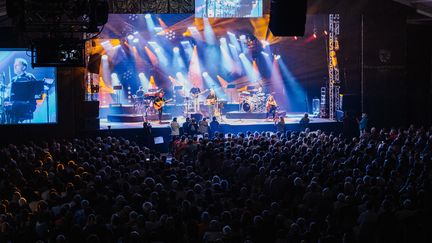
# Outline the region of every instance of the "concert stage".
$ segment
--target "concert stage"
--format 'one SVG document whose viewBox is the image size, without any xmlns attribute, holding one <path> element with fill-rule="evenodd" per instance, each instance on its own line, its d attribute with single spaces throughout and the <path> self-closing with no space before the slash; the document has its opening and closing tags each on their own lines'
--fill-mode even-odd
<svg viewBox="0 0 432 243">
<path fill-rule="evenodd" d="M 262 119 L 229 119 L 225 116 L 223 116 L 223 120 L 220 121 L 221 127 L 221 131 L 227 133 L 231 132 L 232 133 L 250 130 L 251 131 L 275 131 L 275 126 L 273 121 Z M 110 122 L 106 119 L 100 119 L 100 129 L 105 130 L 142 129 L 142 122 Z M 305 128 L 299 124 L 300 120 L 304 113 L 287 113 L 285 120 L 287 130 L 301 130 Z M 310 118 L 310 123 L 307 127 L 313 127 L 319 129 L 326 129 L 329 125 L 333 126 L 339 122 L 324 118 Z M 170 124 L 171 120 L 165 120 L 160 124 L 154 120 L 150 122 L 154 130 L 161 129 L 170 129 Z M 178 121 L 180 125 L 185 121 L 185 117 L 178 117 Z"/>
<path fill-rule="evenodd" d="M 223 114 L 220 129 L 224 133 L 234 133 L 250 131 L 277 131 L 273 121 L 266 121 L 266 110 L 277 110 L 277 117 L 285 116 L 286 130 L 300 131 L 306 128 L 298 123 L 305 113 L 314 113 L 330 111 L 329 100 L 339 104 L 339 100 L 329 99 L 330 94 L 339 98 L 339 94 L 327 90 L 328 84 L 322 82 L 322 78 L 329 75 L 328 62 L 325 54 L 328 49 L 326 40 L 329 32 L 327 19 L 321 16 L 311 17 L 306 29 L 315 30 L 309 32 L 302 38 L 277 38 L 269 37 L 266 31 L 262 31 L 259 26 L 264 26 L 269 22 L 267 18 L 237 19 L 213 19 L 208 21 L 191 15 L 138 15 L 132 19 L 130 15 L 111 15 L 105 29 L 95 41 L 94 51 L 100 56 L 99 74 L 92 74 L 91 80 L 101 87 L 97 96 L 99 103 L 100 134 L 150 139 L 143 131 L 143 121 L 150 120 L 153 127 L 151 137 L 163 137 L 165 145 L 170 139 L 170 123 L 173 117 L 177 117 L 180 125 L 184 124 L 185 116 L 201 119 L 201 114 L 210 118 L 210 113 Z M 341 125 L 332 119 L 312 118 L 308 128 L 339 132 Z M 154 105 L 155 100 L 162 98 L 170 101 L 163 104 L 163 124 L 157 122 L 157 109 Z M 207 104 L 214 104 L 213 109 Z"/>
</svg>

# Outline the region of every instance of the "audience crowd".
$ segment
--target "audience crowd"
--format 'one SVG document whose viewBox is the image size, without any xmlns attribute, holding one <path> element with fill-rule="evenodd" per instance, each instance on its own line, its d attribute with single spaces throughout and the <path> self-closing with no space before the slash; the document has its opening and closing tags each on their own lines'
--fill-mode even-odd
<svg viewBox="0 0 432 243">
<path fill-rule="evenodd" d="M 61 140 L 0 147 L 0 242 L 218 242 L 222 243 L 235 242 L 290 242 L 294 243 L 333 242 L 425 242 L 430 238 L 431 194 L 432 129 L 410 127 L 407 129 L 378 130 L 374 128 L 363 133 L 361 137 L 347 138 L 343 136 L 316 131 L 267 133 L 223 134 L 215 132 L 211 135 L 195 136 L 173 134 L 172 155 L 167 156 L 140 146 L 136 142 L 114 137 L 87 139 Z M 209 131 L 208 125 L 194 123 L 193 130 Z M 174 123 L 175 132 L 180 126 Z"/>
</svg>

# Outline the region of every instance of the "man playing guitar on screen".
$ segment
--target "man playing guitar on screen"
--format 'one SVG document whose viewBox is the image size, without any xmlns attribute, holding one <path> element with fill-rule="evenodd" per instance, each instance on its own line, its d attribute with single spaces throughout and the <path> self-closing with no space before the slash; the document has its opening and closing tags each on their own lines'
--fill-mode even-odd
<svg viewBox="0 0 432 243">
<path fill-rule="evenodd" d="M 163 107 L 165 106 L 165 103 L 167 103 L 171 101 L 171 99 L 169 100 L 165 100 L 164 97 L 164 92 L 162 91 L 160 92 L 159 92 L 157 96 L 154 100 L 153 103 L 153 107 L 158 113 L 159 124 L 160 123 L 162 122 Z"/>
</svg>

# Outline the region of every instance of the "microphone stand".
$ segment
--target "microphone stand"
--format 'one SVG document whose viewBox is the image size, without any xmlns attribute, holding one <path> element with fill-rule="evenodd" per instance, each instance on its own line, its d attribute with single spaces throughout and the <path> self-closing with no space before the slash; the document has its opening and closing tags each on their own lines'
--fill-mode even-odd
<svg viewBox="0 0 432 243">
<path fill-rule="evenodd" d="M 50 107 L 49 102 L 49 92 L 51 88 L 53 83 L 49 83 L 45 80 L 47 79 L 43 79 L 44 85 L 44 89 L 43 91 L 46 95 L 46 107 L 47 115 L 46 113 L 47 123 L 50 123 L 50 110 L 49 105 Z"/>
</svg>

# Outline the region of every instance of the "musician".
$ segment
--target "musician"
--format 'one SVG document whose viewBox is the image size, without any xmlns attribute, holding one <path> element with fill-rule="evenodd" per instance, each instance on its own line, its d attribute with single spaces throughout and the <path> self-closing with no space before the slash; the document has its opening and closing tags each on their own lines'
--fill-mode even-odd
<svg viewBox="0 0 432 243">
<path fill-rule="evenodd" d="M 12 78 L 11 82 L 17 82 L 34 81 L 36 80 L 35 76 L 33 74 L 26 72 L 28 66 L 28 62 L 25 59 L 21 58 L 16 58 L 14 64 L 14 72 L 16 76 Z"/>
<path fill-rule="evenodd" d="M 211 89 L 209 94 L 206 99 L 206 103 L 208 107 L 209 117 L 211 117 L 215 116 L 215 106 L 217 103 L 217 97 L 215 93 L 214 89 Z"/>
<path fill-rule="evenodd" d="M 257 90 L 257 94 L 256 92 L 257 96 L 264 96 L 265 94 L 263 90 L 263 87 L 261 86 L 259 86 Z"/>
<path fill-rule="evenodd" d="M 25 120 L 29 120 L 33 119 L 33 114 L 36 109 L 36 100 L 29 100 L 27 101 L 15 101 L 12 106 L 10 114 L 11 123 L 16 123 L 21 122 Z M 33 74 L 26 71 L 28 67 L 28 63 L 25 59 L 21 58 L 16 58 L 14 62 L 14 72 L 15 76 L 11 80 L 11 90 L 13 83 L 21 82 L 36 81 L 36 79 Z M 14 94 L 10 93 L 10 98 L 13 99 Z"/>
<path fill-rule="evenodd" d="M 158 115 L 159 123 L 163 122 L 162 121 L 162 118 L 164 102 L 167 101 L 164 98 L 164 92 L 162 91 L 160 92 L 159 92 L 157 96 L 154 100 L 154 104 L 158 104 L 159 106 L 157 110 L 158 111 Z"/>
<path fill-rule="evenodd" d="M 277 103 L 273 95 L 269 95 L 268 100 L 267 98 L 266 108 L 267 112 L 266 115 L 266 119 L 268 119 L 271 114 L 274 121 L 275 118 L 277 106 Z"/>
<path fill-rule="evenodd" d="M 200 88 L 195 84 L 194 85 L 190 90 L 190 94 L 192 98 L 193 102 L 193 107 L 194 113 L 196 113 L 200 111 L 199 96 L 199 95 L 201 92 Z"/>
<path fill-rule="evenodd" d="M 143 98 L 145 94 L 145 92 L 142 86 L 139 86 L 139 88 L 136 92 L 136 97 L 139 98 Z"/>
</svg>

